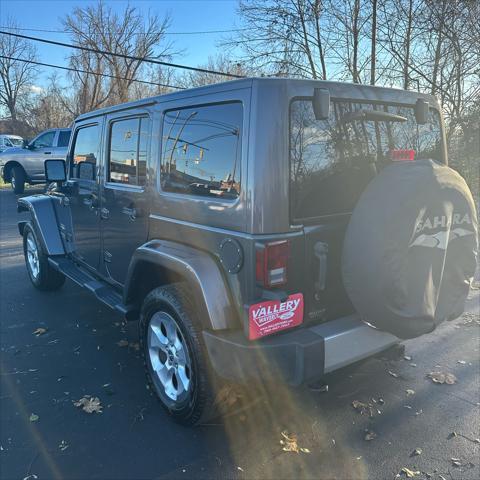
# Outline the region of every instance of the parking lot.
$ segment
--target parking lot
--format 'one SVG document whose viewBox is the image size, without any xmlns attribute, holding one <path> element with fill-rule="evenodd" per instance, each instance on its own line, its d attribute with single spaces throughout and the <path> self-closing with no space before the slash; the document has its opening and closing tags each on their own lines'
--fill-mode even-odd
<svg viewBox="0 0 480 480">
<path fill-rule="evenodd" d="M 16 197 L 9 189 L 0 191 L 1 218 L 0 284 L 1 308 L 0 475 L 2 479 L 167 478 L 363 478 L 390 479 L 411 474 L 416 478 L 453 479 L 480 479 L 480 331 L 478 278 L 468 300 L 467 313 L 461 318 L 439 328 L 435 333 L 406 342 L 405 356 L 397 360 L 375 358 L 325 379 L 328 389 L 321 385 L 292 391 L 281 385 L 271 386 L 263 392 L 232 389 L 231 402 L 237 396 L 249 406 L 226 418 L 194 429 L 178 426 L 170 420 L 147 389 L 134 324 L 124 325 L 121 317 L 101 305 L 89 294 L 68 281 L 60 292 L 40 293 L 30 284 L 24 264 L 21 239 L 17 229 Z M 103 413 L 86 413 L 73 404 L 85 395 L 99 397 Z M 426 375 L 431 372 L 451 373 L 457 378 L 454 384 L 436 384 Z M 283 432 L 305 450 L 299 453 L 282 451 L 286 444 Z"/>
</svg>

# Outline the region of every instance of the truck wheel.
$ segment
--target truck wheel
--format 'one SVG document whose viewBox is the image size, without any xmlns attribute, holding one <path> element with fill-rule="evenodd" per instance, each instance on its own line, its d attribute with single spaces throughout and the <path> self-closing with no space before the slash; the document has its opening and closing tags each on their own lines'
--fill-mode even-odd
<svg viewBox="0 0 480 480">
<path fill-rule="evenodd" d="M 65 283 L 65 276 L 51 267 L 48 262 L 48 258 L 44 253 L 32 226 L 28 224 L 24 227 L 23 238 L 23 244 L 25 260 L 29 276 L 32 283 L 37 289 L 45 291 L 50 291 L 59 289 Z"/>
<path fill-rule="evenodd" d="M 148 294 L 143 303 L 140 321 L 140 339 L 149 386 L 156 394 L 162 405 L 175 421 L 185 425 L 195 425 L 206 421 L 213 416 L 214 395 L 213 378 L 208 367 L 208 361 L 200 332 L 196 327 L 196 320 L 193 305 L 189 300 L 185 290 L 181 285 L 171 285 L 164 287 L 159 287 Z"/>
<path fill-rule="evenodd" d="M 16 165 L 12 167 L 11 174 L 11 186 L 15 194 L 20 194 L 24 193 L 25 187 L 25 174 L 23 170 L 20 166 Z"/>
</svg>

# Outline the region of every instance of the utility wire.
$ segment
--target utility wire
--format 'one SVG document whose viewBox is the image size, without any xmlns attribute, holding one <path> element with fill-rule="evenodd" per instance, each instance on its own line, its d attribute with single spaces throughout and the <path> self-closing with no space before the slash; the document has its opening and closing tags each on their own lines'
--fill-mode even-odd
<svg viewBox="0 0 480 480">
<path fill-rule="evenodd" d="M 4 56 L 0 55 L 0 58 L 27 63 L 54 68 L 70 71 L 88 74 L 105 77 L 121 80 L 126 80 L 146 84 L 165 87 L 177 89 L 185 89 L 185 87 L 181 87 L 173 85 L 168 84 L 164 84 L 142 80 L 130 79 L 123 77 L 119 77 L 107 74 L 100 73 L 78 69 L 39 62 L 31 60 L 27 60 L 13 57 Z"/>
<path fill-rule="evenodd" d="M 150 63 L 193 71 L 212 74 L 229 77 L 238 78 L 244 78 L 244 76 L 223 72 L 206 69 L 178 64 L 140 57 L 117 53 L 81 46 L 73 45 L 66 43 L 35 37 L 4 31 L 0 31 L 1 34 L 17 37 L 49 44 L 61 46 L 105 55 L 109 55 L 132 60 Z"/>
<path fill-rule="evenodd" d="M 204 34 L 227 33 L 233 32 L 244 31 L 248 28 L 238 28 L 240 29 L 220 30 L 194 31 L 190 32 L 164 32 L 164 35 L 197 35 Z M 11 29 L 21 31 L 46 32 L 44 33 L 59 33 L 68 34 L 73 32 L 68 30 L 52 29 L 46 29 L 24 28 L 13 27 L 5 26 L 0 26 L 0 29 Z M 139 32 L 134 34 L 138 35 L 147 34 L 147 32 Z"/>
</svg>

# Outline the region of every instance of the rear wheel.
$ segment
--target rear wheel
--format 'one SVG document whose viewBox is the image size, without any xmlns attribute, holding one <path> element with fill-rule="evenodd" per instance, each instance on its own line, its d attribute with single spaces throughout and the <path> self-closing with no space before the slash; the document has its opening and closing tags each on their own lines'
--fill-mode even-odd
<svg viewBox="0 0 480 480">
<path fill-rule="evenodd" d="M 140 337 L 147 377 L 151 388 L 167 411 L 177 422 L 188 425 L 192 425 L 204 422 L 213 416 L 214 408 L 214 380 L 208 362 L 200 331 L 196 328 L 197 322 L 194 309 L 183 288 L 180 284 L 157 288 L 148 294 L 143 303 L 140 324 Z"/>
<path fill-rule="evenodd" d="M 12 190 L 13 188 L 14 193 L 19 194 L 23 193 L 25 189 L 25 172 L 20 166 L 16 165 L 12 167 L 11 174 L 11 179 L 10 179 Z"/>
<path fill-rule="evenodd" d="M 44 253 L 32 226 L 28 224 L 24 227 L 23 238 L 23 243 L 25 260 L 29 276 L 32 283 L 37 289 L 45 291 L 57 290 L 65 283 L 65 276 L 51 267 L 48 262 L 48 257 Z"/>
</svg>

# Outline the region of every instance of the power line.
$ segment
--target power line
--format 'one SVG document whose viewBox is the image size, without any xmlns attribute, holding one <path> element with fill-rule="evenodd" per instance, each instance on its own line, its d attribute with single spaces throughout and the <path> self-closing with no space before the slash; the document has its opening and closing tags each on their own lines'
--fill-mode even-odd
<svg viewBox="0 0 480 480">
<path fill-rule="evenodd" d="M 35 37 L 9 32 L 0 31 L 0 34 L 12 36 L 29 40 L 76 49 L 104 55 L 109 55 L 142 62 L 150 63 L 193 71 L 212 74 L 229 77 L 238 78 L 244 78 L 244 76 L 229 73 L 194 67 L 151 59 L 112 52 L 81 46 L 73 45 L 61 42 Z"/>
<path fill-rule="evenodd" d="M 185 89 L 185 87 L 181 87 L 173 85 L 159 83 L 141 80 L 134 79 L 130 79 L 123 77 L 119 77 L 107 74 L 100 73 L 94 72 L 78 69 L 45 63 L 35 61 L 31 60 L 27 60 L 13 57 L 4 56 L 0 55 L 0 58 L 27 63 L 54 68 L 70 71 L 88 74 L 105 77 L 121 80 L 126 80 L 146 84 L 171 88 L 178 89 Z"/>
<path fill-rule="evenodd" d="M 190 32 L 165 32 L 164 35 L 196 35 L 205 34 L 228 33 L 233 32 L 244 31 L 248 28 L 237 28 L 239 29 L 221 30 L 192 31 Z M 46 29 L 24 28 L 4 26 L 0 26 L 0 29 L 11 29 L 21 31 L 46 32 L 44 33 L 59 33 L 68 34 L 73 32 L 67 30 L 53 29 Z M 147 34 L 147 32 L 137 32 L 134 34 L 138 35 Z"/>
</svg>

